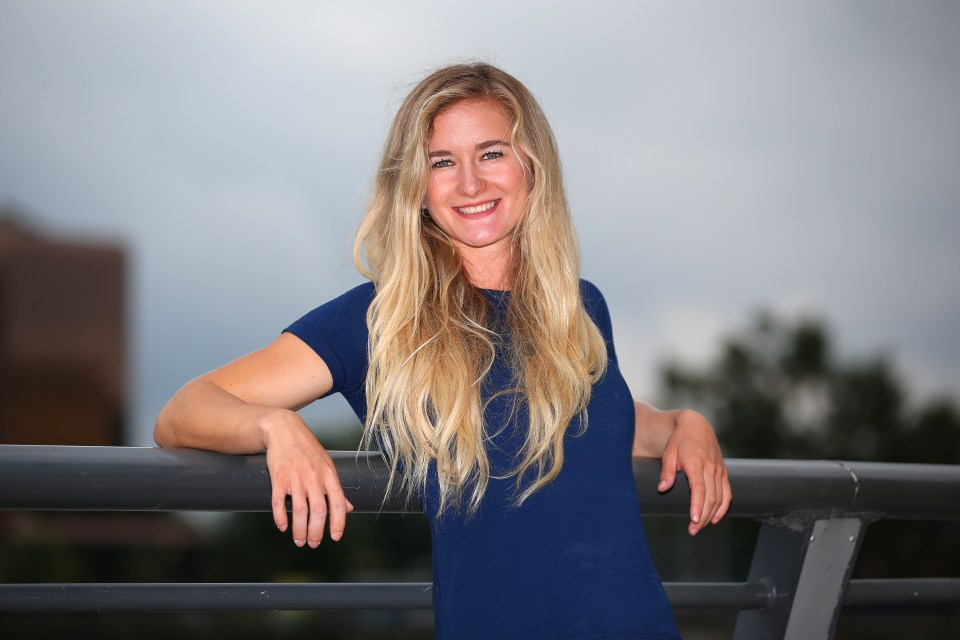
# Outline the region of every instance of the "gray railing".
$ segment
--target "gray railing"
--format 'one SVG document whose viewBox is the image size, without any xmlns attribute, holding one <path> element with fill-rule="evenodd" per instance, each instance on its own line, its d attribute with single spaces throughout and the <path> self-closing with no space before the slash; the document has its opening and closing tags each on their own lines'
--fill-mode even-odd
<svg viewBox="0 0 960 640">
<path fill-rule="evenodd" d="M 960 520 L 960 466 L 810 461 L 733 459 L 727 461 L 735 498 L 728 517 L 754 518 L 763 522 L 745 582 L 667 582 L 666 589 L 674 608 L 718 608 L 738 611 L 734 636 L 737 640 L 764 638 L 832 638 L 843 605 L 960 604 L 960 578 L 852 580 L 850 576 L 868 523 L 881 519 Z M 0 445 L 0 510 L 270 511 L 270 483 L 263 455 L 231 456 L 190 449 Z M 127 584 L 75 583 L 67 584 L 0 584 L 0 611 L 11 613 L 74 612 L 361 609 L 429 609 L 433 602 L 429 583 L 133 583 Z M 384 497 L 386 469 L 378 454 L 332 452 L 346 494 L 358 512 L 408 512 L 420 509 L 393 496 Z M 637 492 L 645 515 L 686 516 L 689 503 L 685 490 L 656 494 L 659 461 L 635 460 Z"/>
</svg>

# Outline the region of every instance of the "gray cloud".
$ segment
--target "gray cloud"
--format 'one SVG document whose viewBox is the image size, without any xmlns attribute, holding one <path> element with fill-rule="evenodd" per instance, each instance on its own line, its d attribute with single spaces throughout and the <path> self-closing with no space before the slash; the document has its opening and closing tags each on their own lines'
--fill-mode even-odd
<svg viewBox="0 0 960 640">
<path fill-rule="evenodd" d="M 525 81 L 541 100 L 558 135 L 582 246 L 584 273 L 604 289 L 614 313 L 620 357 L 637 396 L 652 393 L 656 362 L 669 352 L 702 359 L 720 334 L 743 324 L 761 304 L 790 313 L 817 312 L 831 320 L 840 344 L 852 353 L 891 351 L 919 392 L 960 393 L 960 300 L 957 277 L 960 272 L 960 191 L 954 176 L 960 163 L 959 11 L 950 4 L 847 3 L 688 3 L 598 2 L 565 6 L 492 2 L 477 8 L 429 3 L 60 2 L 0 4 L 0 198 L 34 210 L 44 226 L 61 233 L 121 237 L 132 250 L 133 444 L 148 444 L 152 417 L 170 394 L 188 378 L 261 345 L 301 313 L 358 281 L 347 255 L 385 129 L 405 89 L 430 67 L 477 56 L 499 64 Z M 344 406 L 336 405 L 315 420 L 341 420 Z"/>
</svg>

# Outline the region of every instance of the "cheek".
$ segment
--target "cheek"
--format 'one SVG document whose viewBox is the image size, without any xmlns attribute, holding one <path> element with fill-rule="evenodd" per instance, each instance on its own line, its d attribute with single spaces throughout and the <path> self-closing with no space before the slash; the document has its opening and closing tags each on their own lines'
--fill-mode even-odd
<svg viewBox="0 0 960 640">
<path fill-rule="evenodd" d="M 438 179 L 433 174 L 429 179 L 424 197 L 424 201 L 428 203 L 432 201 L 437 201 L 442 198 L 444 194 L 447 190 L 445 188 L 442 180 Z"/>
<path fill-rule="evenodd" d="M 518 202 L 524 202 L 528 197 L 532 189 L 532 181 L 528 180 L 527 175 L 517 175 L 511 185 L 511 190 Z"/>
<path fill-rule="evenodd" d="M 502 184 L 511 191 L 518 194 L 522 192 L 527 194 L 532 186 L 532 177 L 529 172 L 524 169 L 519 163 L 515 166 L 510 168 L 502 177 Z"/>
</svg>

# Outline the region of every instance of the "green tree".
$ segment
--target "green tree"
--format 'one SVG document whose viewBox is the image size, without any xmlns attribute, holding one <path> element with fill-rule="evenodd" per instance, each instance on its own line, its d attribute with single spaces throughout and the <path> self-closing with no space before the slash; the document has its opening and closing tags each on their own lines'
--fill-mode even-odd
<svg viewBox="0 0 960 640">
<path fill-rule="evenodd" d="M 960 463 L 960 413 L 949 399 L 938 399 L 912 407 L 908 405 L 909 392 L 887 357 L 873 356 L 857 361 L 841 361 L 835 354 L 825 323 L 816 319 L 787 320 L 764 313 L 759 315 L 747 330 L 724 340 L 718 357 L 701 368 L 674 361 L 667 364 L 661 372 L 663 405 L 694 406 L 709 414 L 728 457 L 868 460 L 894 462 Z"/>
<path fill-rule="evenodd" d="M 818 319 L 789 320 L 761 312 L 746 329 L 723 340 L 717 357 L 700 367 L 672 360 L 660 370 L 661 405 L 695 407 L 711 418 L 726 456 L 733 458 L 781 458 L 960 464 L 960 413 L 951 398 L 936 399 L 910 405 L 910 393 L 889 359 L 876 355 L 854 361 L 838 358 L 825 323 Z M 949 577 L 960 575 L 960 522 L 916 522 L 883 520 L 869 525 L 854 573 L 854 578 Z M 921 611 L 909 616 L 843 614 L 837 638 L 953 637 L 958 613 L 954 611 Z M 729 556 L 736 576 L 749 562 L 749 548 L 738 541 L 753 539 L 756 523 L 740 520 L 727 524 L 728 540 L 715 540 L 715 545 L 726 544 L 727 550 L 698 551 L 698 556 L 717 554 Z"/>
</svg>

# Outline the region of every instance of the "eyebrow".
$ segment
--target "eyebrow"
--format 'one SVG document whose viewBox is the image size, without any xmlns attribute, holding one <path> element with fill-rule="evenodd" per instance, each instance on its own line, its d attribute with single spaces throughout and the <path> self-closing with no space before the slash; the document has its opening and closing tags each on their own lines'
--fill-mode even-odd
<svg viewBox="0 0 960 640">
<path fill-rule="evenodd" d="M 495 146 L 500 145 L 510 147 L 511 146 L 509 142 L 502 140 L 496 139 L 479 143 L 475 146 L 475 150 L 480 151 Z M 428 154 L 430 158 L 443 156 L 453 155 L 450 151 L 444 150 L 436 150 Z"/>
</svg>

